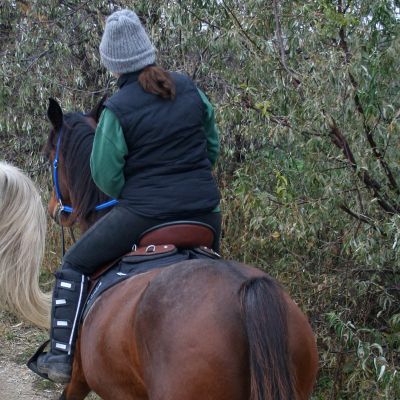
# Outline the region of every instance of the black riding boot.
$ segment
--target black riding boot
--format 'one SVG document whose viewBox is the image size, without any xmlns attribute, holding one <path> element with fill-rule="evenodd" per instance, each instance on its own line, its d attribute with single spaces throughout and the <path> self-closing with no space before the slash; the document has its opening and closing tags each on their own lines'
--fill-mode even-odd
<svg viewBox="0 0 400 400">
<path fill-rule="evenodd" d="M 49 352 L 39 355 L 36 365 L 38 372 L 52 381 L 60 383 L 68 383 L 71 377 L 73 353 L 80 320 L 81 313 L 87 294 L 88 280 L 86 276 L 70 268 L 65 266 L 62 270 L 56 273 L 56 284 L 54 289 L 52 302 L 51 325 L 50 338 L 51 348 Z"/>
</svg>

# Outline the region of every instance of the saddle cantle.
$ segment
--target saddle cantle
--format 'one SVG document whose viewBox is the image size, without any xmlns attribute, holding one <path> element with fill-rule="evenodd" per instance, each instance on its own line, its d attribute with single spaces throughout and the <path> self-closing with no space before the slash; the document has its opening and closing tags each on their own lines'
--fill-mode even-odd
<svg viewBox="0 0 400 400">
<path fill-rule="evenodd" d="M 215 233 L 214 229 L 209 225 L 201 222 L 185 221 L 177 221 L 175 222 L 170 222 L 158 225 L 143 232 L 139 239 L 139 246 L 160 245 L 168 243 L 168 244 L 172 244 L 179 248 L 192 248 L 204 246 L 211 249 L 213 244 Z"/>
<path fill-rule="evenodd" d="M 215 234 L 212 227 L 204 223 L 189 221 L 177 221 L 158 225 L 144 232 L 140 237 L 138 245 L 134 245 L 131 251 L 102 269 L 90 277 L 92 284 L 91 290 L 85 305 L 82 318 L 83 320 L 96 299 L 106 290 L 126 279 L 131 277 L 151 270 L 157 268 L 165 267 L 185 260 L 203 258 L 220 258 L 220 256 L 211 249 Z"/>
<path fill-rule="evenodd" d="M 157 225 L 143 232 L 139 238 L 138 245 L 134 245 L 131 252 L 123 256 L 136 255 L 141 254 L 149 257 L 158 254 L 168 252 L 169 248 L 164 246 L 174 246 L 179 249 L 190 249 L 197 248 L 213 257 L 220 257 L 212 249 L 215 233 L 214 229 L 210 225 L 195 221 L 175 221 Z M 100 269 L 90 276 L 90 280 L 94 282 L 101 276 L 116 265 L 123 258 L 120 257 Z"/>
</svg>

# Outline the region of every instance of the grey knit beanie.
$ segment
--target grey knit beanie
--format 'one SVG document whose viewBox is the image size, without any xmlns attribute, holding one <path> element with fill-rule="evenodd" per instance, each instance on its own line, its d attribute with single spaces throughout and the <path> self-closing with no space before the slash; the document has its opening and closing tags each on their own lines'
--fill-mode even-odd
<svg viewBox="0 0 400 400">
<path fill-rule="evenodd" d="M 155 62 L 155 49 L 151 43 L 149 38 L 137 15 L 132 11 L 127 9 L 115 12 L 107 18 L 105 28 L 99 48 L 102 63 L 109 71 L 120 74 L 137 71 Z"/>
</svg>

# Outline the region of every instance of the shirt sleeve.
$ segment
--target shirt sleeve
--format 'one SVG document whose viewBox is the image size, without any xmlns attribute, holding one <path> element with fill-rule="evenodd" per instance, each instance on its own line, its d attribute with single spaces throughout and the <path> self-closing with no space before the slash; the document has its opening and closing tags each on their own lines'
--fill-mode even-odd
<svg viewBox="0 0 400 400">
<path fill-rule="evenodd" d="M 123 171 L 125 164 L 125 156 L 129 153 L 122 128 L 115 114 L 110 110 L 105 108 L 101 115 L 99 123 L 96 129 L 94 141 L 90 159 L 90 163 L 91 173 L 94 181 L 101 191 L 114 198 L 118 198 L 125 183 L 125 179 Z"/>
<path fill-rule="evenodd" d="M 217 125 L 216 127 L 214 110 L 212 105 L 205 94 L 198 88 L 198 91 L 206 109 L 206 115 L 204 123 L 204 127 L 207 141 L 207 149 L 208 157 L 210 161 L 212 166 L 214 166 L 216 162 L 220 152 L 220 148 L 219 131 Z"/>
</svg>

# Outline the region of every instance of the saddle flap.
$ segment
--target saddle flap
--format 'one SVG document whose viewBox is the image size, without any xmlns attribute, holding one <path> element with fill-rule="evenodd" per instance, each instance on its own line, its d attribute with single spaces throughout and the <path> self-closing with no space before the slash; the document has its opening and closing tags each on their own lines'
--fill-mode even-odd
<svg viewBox="0 0 400 400">
<path fill-rule="evenodd" d="M 212 227 L 207 224 L 193 221 L 177 221 L 175 222 L 158 225 L 144 232 L 139 239 L 139 246 L 160 245 L 167 243 L 173 244 L 178 248 L 184 248 L 188 249 L 202 246 L 212 248 L 214 237 L 214 231 Z"/>
</svg>

